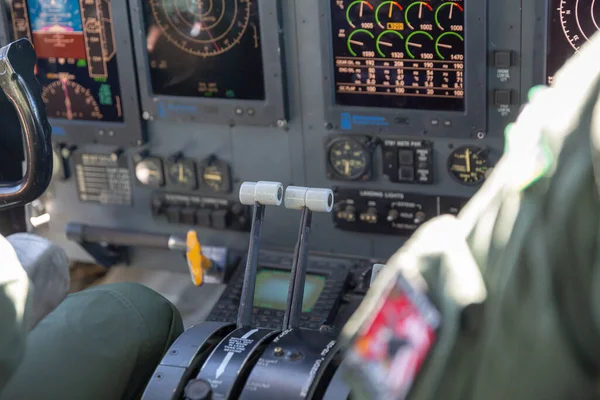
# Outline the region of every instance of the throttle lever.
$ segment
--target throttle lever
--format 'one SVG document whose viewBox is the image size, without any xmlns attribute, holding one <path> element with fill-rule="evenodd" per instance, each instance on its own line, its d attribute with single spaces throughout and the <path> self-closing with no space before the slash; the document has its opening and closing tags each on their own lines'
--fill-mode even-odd
<svg viewBox="0 0 600 400">
<path fill-rule="evenodd" d="M 41 96 L 41 88 L 34 74 L 37 57 L 32 44 L 26 39 L 20 39 L 0 49 L 0 87 L 16 110 L 24 138 L 26 170 L 22 179 L 16 182 L 0 183 L 0 210 L 6 209 L 31 202 L 43 194 L 51 182 L 53 164 L 51 137 L 51 127 L 48 121 L 45 106 Z"/>
</svg>

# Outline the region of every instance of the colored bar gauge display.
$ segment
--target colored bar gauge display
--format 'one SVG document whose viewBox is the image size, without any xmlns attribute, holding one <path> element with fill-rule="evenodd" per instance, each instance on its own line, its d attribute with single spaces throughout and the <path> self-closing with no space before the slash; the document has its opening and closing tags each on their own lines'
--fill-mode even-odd
<svg viewBox="0 0 600 400">
<path fill-rule="evenodd" d="M 395 1 L 367 0 L 331 0 L 333 39 L 333 53 L 335 65 L 336 100 L 339 105 L 371 107 L 458 111 L 464 111 L 465 35 L 465 12 L 463 0 Z"/>
</svg>

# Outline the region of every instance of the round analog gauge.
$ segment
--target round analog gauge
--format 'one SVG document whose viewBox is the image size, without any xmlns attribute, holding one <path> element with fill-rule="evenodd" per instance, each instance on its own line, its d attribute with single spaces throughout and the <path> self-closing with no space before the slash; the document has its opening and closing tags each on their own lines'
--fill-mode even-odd
<svg viewBox="0 0 600 400">
<path fill-rule="evenodd" d="M 46 106 L 48 117 L 53 118 L 65 118 L 69 120 L 102 120 L 103 116 L 96 101 L 90 91 L 79 84 L 65 78 L 53 82 L 43 88 L 42 93 L 42 98 Z"/>
<path fill-rule="evenodd" d="M 168 165 L 168 174 L 169 182 L 174 185 L 187 189 L 192 190 L 197 188 L 197 180 L 195 163 L 191 160 L 181 160 L 174 162 L 170 162 Z"/>
<path fill-rule="evenodd" d="M 486 150 L 476 147 L 463 147 L 455 150 L 450 156 L 448 163 L 448 168 L 451 175 L 461 183 L 467 185 L 475 185 L 479 184 L 485 180 L 489 168 L 488 161 L 486 157 Z"/>
<path fill-rule="evenodd" d="M 164 179 L 162 162 L 159 158 L 149 157 L 139 161 L 136 165 L 135 170 L 135 174 L 138 181 L 144 185 L 148 186 L 159 187 L 164 184 Z"/>
<path fill-rule="evenodd" d="M 577 51 L 593 36 L 595 32 L 600 30 L 600 1 L 592 0 L 561 0 L 559 10 L 562 28 L 567 39 L 573 48 Z"/>
<path fill-rule="evenodd" d="M 239 43 L 249 25 L 251 6 L 251 0 L 150 0 L 154 19 L 168 40 L 179 49 L 196 56 L 207 57 L 223 54 Z"/>
<path fill-rule="evenodd" d="M 375 10 L 373 5 L 367 1 L 358 0 L 352 2 L 347 6 L 346 13 L 346 18 L 349 25 L 354 29 L 362 27 L 364 23 L 371 24 L 373 20 L 373 15 Z"/>
<path fill-rule="evenodd" d="M 426 59 L 433 59 L 433 53 L 435 49 L 433 36 L 429 32 L 423 31 L 415 31 L 407 36 L 405 43 L 405 49 L 408 56 L 413 59 L 417 58 Z"/>
<path fill-rule="evenodd" d="M 435 48 L 437 56 L 442 60 L 462 61 L 464 58 L 463 54 L 464 44 L 464 38 L 459 34 L 455 32 L 445 32 L 438 37 L 435 43 Z"/>
<path fill-rule="evenodd" d="M 388 29 L 393 30 L 404 30 L 404 9 L 401 4 L 397 1 L 383 1 L 376 9 L 375 16 L 376 22 L 379 27 L 384 30 Z"/>
<path fill-rule="evenodd" d="M 436 25 L 441 31 L 463 32 L 464 11 L 463 7 L 459 4 L 455 2 L 447 2 L 442 4 L 436 9 L 434 17 Z"/>
<path fill-rule="evenodd" d="M 347 43 L 348 49 L 351 55 L 355 56 L 362 56 L 364 51 L 369 51 L 375 38 L 372 32 L 364 29 L 359 29 L 354 31 L 348 35 Z"/>
<path fill-rule="evenodd" d="M 333 143 L 330 147 L 328 156 L 330 165 L 335 173 L 340 177 L 346 180 L 357 180 L 367 175 L 369 171 L 370 159 L 370 155 L 363 145 L 352 139 L 341 139 Z"/>
<path fill-rule="evenodd" d="M 399 59 L 404 58 L 404 36 L 400 32 L 393 30 L 385 30 L 377 37 L 376 46 L 377 51 L 380 56 L 384 58 L 395 58 Z"/>
<path fill-rule="evenodd" d="M 207 186 L 213 190 L 218 192 L 223 191 L 223 186 L 226 181 L 224 173 L 218 166 L 214 165 L 210 165 L 205 168 L 202 173 L 202 180 Z"/>
<path fill-rule="evenodd" d="M 422 1 L 418 1 L 408 5 L 405 9 L 405 21 L 408 27 L 412 30 L 420 29 L 424 21 L 431 21 L 434 16 L 434 11 L 431 5 L 426 2 Z"/>
<path fill-rule="evenodd" d="M 213 156 L 210 156 L 203 164 L 200 169 L 201 179 L 203 185 L 215 192 L 226 193 L 231 190 L 231 176 L 230 167 L 228 163 Z"/>
</svg>

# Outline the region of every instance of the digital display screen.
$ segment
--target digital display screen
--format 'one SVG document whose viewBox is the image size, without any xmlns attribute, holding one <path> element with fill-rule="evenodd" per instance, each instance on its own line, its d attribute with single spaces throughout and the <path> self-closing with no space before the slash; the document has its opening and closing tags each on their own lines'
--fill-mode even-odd
<svg viewBox="0 0 600 400">
<path fill-rule="evenodd" d="M 554 76 L 570 57 L 574 55 L 596 32 L 600 30 L 600 1 L 592 0 L 552 0 L 551 4 L 547 62 L 547 83 L 552 84 Z"/>
<path fill-rule="evenodd" d="M 123 113 L 117 63 L 111 4 L 111 0 L 8 0 L 9 14 L 15 39 L 27 38 L 34 44 L 38 58 L 36 69 L 36 76 L 42 86 L 42 97 L 47 107 L 48 117 L 73 120 L 123 122 Z"/>
<path fill-rule="evenodd" d="M 189 97 L 216 98 L 251 100 L 265 100 L 265 91 L 258 5 L 256 0 L 229 0 L 191 1 L 169 0 L 143 0 L 143 9 L 146 33 L 146 43 L 153 94 Z"/>
<path fill-rule="evenodd" d="M 465 111 L 464 81 L 465 61 L 465 8 L 463 0 L 435 0 L 421 1 L 407 0 L 389 1 L 331 0 L 333 52 L 335 67 L 335 97 L 337 105 L 386 108 L 455 111 Z"/>
<path fill-rule="evenodd" d="M 254 301 L 254 306 L 257 307 L 285 311 L 291 275 L 290 272 L 270 269 L 262 269 L 257 274 Z M 303 301 L 303 312 L 310 312 L 318 300 L 325 287 L 326 281 L 326 277 L 319 275 L 307 274 L 306 278 Z"/>
</svg>

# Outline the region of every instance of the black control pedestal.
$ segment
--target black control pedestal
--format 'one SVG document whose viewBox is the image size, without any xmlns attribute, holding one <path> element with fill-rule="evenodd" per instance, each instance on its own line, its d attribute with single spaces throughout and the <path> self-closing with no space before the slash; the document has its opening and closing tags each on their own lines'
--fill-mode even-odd
<svg viewBox="0 0 600 400">
<path fill-rule="evenodd" d="M 238 399 L 246 376 L 250 373 L 256 359 L 264 347 L 277 332 L 259 328 L 244 327 L 236 330 L 219 343 L 203 366 L 197 378 L 208 382 L 212 388 L 212 399 Z"/>
<path fill-rule="evenodd" d="M 194 372 L 205 360 L 211 349 L 215 346 L 228 334 L 235 328 L 234 324 L 211 322 L 204 322 L 189 329 L 182 334 L 169 349 L 153 375 L 143 395 L 142 400 L 171 400 L 180 399 L 188 381 Z"/>
<path fill-rule="evenodd" d="M 319 332 L 301 329 L 283 331 L 267 347 L 251 372 L 240 398 L 244 400 L 283 399 L 289 400 L 298 399 L 311 399 L 315 396 L 317 391 L 324 391 L 329 380 L 323 377 L 329 372 L 332 376 L 336 366 L 330 365 L 336 353 L 336 342 L 335 337 Z M 319 382 L 323 383 L 325 387 L 319 387 Z"/>
</svg>

